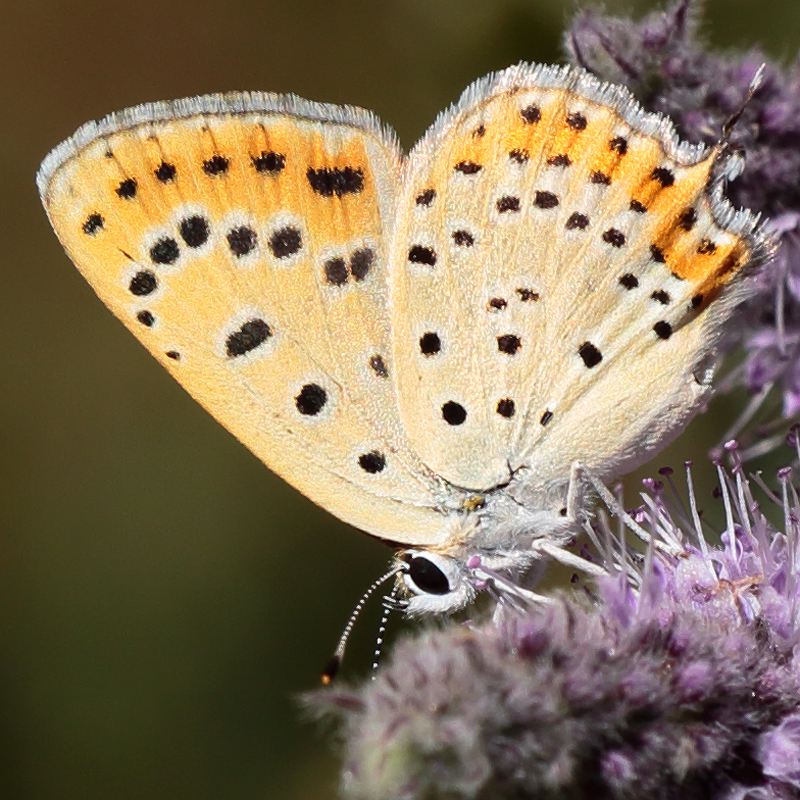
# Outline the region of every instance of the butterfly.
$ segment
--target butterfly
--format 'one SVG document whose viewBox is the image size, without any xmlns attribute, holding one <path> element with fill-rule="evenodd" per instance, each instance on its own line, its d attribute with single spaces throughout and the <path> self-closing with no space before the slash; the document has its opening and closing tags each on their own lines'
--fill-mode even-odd
<svg viewBox="0 0 800 800">
<path fill-rule="evenodd" d="M 566 549 L 590 503 L 585 473 L 605 481 L 643 463 L 674 437 L 708 398 L 724 325 L 752 289 L 748 278 L 770 255 L 769 237 L 752 214 L 731 207 L 722 191 L 740 167 L 724 142 L 708 149 L 679 141 L 669 119 L 643 111 L 625 88 L 604 84 L 578 68 L 521 64 L 475 81 L 405 156 L 392 131 L 365 109 L 308 102 L 291 95 L 239 93 L 141 105 L 86 124 L 44 158 L 37 179 L 42 201 L 64 249 L 104 302 L 190 394 L 277 474 L 336 517 L 395 546 L 409 614 L 450 612 L 471 602 L 489 575 L 519 580 L 546 556 L 570 562 Z"/>
</svg>

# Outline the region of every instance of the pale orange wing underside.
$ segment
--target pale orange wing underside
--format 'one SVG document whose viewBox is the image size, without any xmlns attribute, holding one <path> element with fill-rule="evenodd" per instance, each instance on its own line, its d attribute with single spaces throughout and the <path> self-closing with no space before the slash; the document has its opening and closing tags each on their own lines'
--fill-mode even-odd
<svg viewBox="0 0 800 800">
<path fill-rule="evenodd" d="M 367 112 L 313 105 L 289 98 L 247 95 L 205 98 L 132 110 L 81 131 L 50 156 L 39 177 L 43 198 L 54 227 L 67 252 L 104 302 L 187 390 L 275 472 L 342 519 L 384 538 L 425 542 L 437 537 L 442 523 L 442 485 L 405 444 L 394 393 L 386 293 L 387 241 L 395 211 L 399 157 L 393 140 Z"/>
</svg>

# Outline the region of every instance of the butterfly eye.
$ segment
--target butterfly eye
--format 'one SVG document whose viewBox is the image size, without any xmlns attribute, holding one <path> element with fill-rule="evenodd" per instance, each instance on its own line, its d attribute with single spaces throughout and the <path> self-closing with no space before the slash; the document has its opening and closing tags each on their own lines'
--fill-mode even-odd
<svg viewBox="0 0 800 800">
<path fill-rule="evenodd" d="M 440 595 L 446 595 L 452 590 L 447 575 L 435 564 L 424 556 L 415 556 L 410 559 L 407 576 L 414 585 L 409 588 L 415 588 L 421 593 Z"/>
</svg>

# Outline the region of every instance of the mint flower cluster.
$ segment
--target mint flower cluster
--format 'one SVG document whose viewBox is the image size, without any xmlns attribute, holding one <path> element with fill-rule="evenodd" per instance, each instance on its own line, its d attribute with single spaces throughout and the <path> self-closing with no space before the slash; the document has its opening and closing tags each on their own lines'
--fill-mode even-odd
<svg viewBox="0 0 800 800">
<path fill-rule="evenodd" d="M 642 553 L 623 545 L 600 516 L 591 533 L 599 544 L 607 577 L 568 593 L 557 593 L 549 606 L 523 613 L 499 610 L 491 620 L 427 630 L 401 642 L 374 680 L 355 687 L 339 686 L 314 694 L 308 701 L 318 713 L 339 719 L 345 744 L 344 794 L 364 800 L 575 798 L 706 798 L 710 800 L 785 800 L 800 797 L 800 556 L 798 534 L 800 507 L 787 470 L 781 471 L 779 496 L 764 487 L 761 493 L 784 524 L 775 528 L 763 513 L 738 462 L 731 474 L 719 468 L 726 523 L 720 547 L 708 543 L 697 510 L 669 497 L 661 482 L 650 481 L 630 522 L 651 536 L 651 545 Z"/>
</svg>

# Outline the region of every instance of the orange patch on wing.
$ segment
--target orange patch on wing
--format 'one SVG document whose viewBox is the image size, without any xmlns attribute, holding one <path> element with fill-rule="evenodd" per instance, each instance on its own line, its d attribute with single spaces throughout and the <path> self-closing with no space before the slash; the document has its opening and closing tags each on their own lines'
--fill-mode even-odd
<svg viewBox="0 0 800 800">
<path fill-rule="evenodd" d="M 586 120 L 585 127 L 579 127 L 569 124 L 570 112 L 557 120 L 550 139 L 546 145 L 548 159 L 566 154 L 571 164 L 595 165 L 591 168 L 606 171 L 611 168 L 605 165 L 604 160 L 609 152 L 607 142 L 611 135 L 612 127 L 616 119 L 607 109 L 590 104 L 587 109 L 587 113 L 578 112 Z"/>
<path fill-rule="evenodd" d="M 747 254 L 743 241 L 721 231 L 715 224 L 710 232 L 698 226 L 688 230 L 681 224 L 687 208 L 702 207 L 708 212 L 708 200 L 704 197 L 714 159 L 713 153 L 701 163 L 689 169 L 676 171 L 674 184 L 664 188 L 652 175 L 635 197 L 648 208 L 648 215 L 658 220 L 652 240 L 653 247 L 662 254 L 666 265 L 675 276 L 701 285 L 701 292 L 706 299 L 714 288 L 722 285 L 746 262 Z M 717 241 L 711 238 L 717 232 Z"/>
<path fill-rule="evenodd" d="M 573 163 L 580 161 L 591 142 L 591 133 L 587 130 L 577 131 L 567 125 L 565 121 L 561 120 L 553 131 L 550 138 L 546 144 L 547 157 L 560 154 L 567 154 Z"/>
<path fill-rule="evenodd" d="M 618 159 L 617 164 L 611 175 L 615 187 L 626 191 L 629 195 L 631 200 L 635 200 L 647 209 L 652 198 L 649 193 L 644 191 L 651 181 L 650 177 L 653 170 L 663 156 L 658 142 L 643 137 L 634 131 L 627 139 L 625 156 Z"/>
<path fill-rule="evenodd" d="M 726 248 L 719 248 L 712 261 L 705 261 L 705 273 L 702 277 L 702 281 L 698 287 L 697 293 L 703 297 L 702 308 L 715 298 L 722 286 L 734 276 L 749 260 L 750 254 L 745 242 L 741 240 Z"/>
<path fill-rule="evenodd" d="M 342 241 L 358 231 L 373 230 L 379 223 L 379 204 L 376 197 L 374 177 L 370 169 L 368 157 L 362 139 L 352 139 L 335 152 L 328 150 L 320 137 L 313 142 L 312 150 L 304 160 L 303 154 L 298 154 L 303 168 L 303 174 L 298 182 L 301 187 L 301 206 L 308 230 L 324 230 L 335 234 L 332 238 Z M 306 170 L 318 170 L 317 191 L 313 187 Z M 331 186 L 342 187 L 341 193 L 336 189 L 332 192 L 320 191 L 319 186 L 325 187 L 325 180 L 331 181 Z"/>
<path fill-rule="evenodd" d="M 542 117 L 534 123 L 526 123 L 522 116 L 517 99 L 510 97 L 503 101 L 499 108 L 490 108 L 482 123 L 484 131 L 482 136 L 474 136 L 478 125 L 472 117 L 462 125 L 463 131 L 461 140 L 453 150 L 451 158 L 451 168 L 462 163 L 469 163 L 484 166 L 492 161 L 506 159 L 512 151 L 516 151 L 520 159 L 536 163 L 548 137 L 553 118 L 553 102 L 543 105 L 536 103 Z"/>
</svg>

